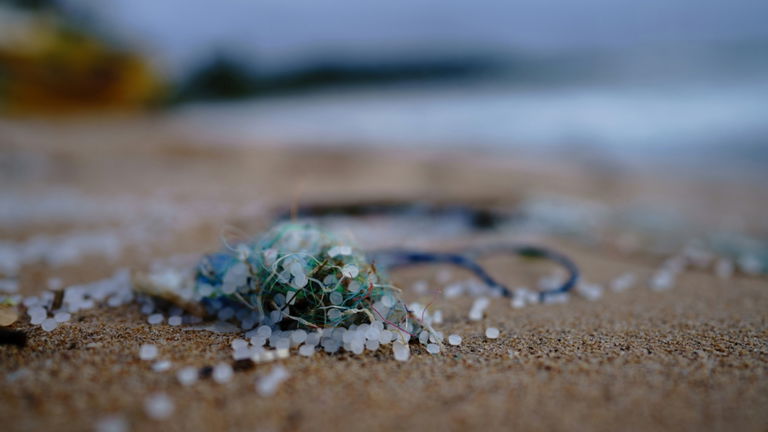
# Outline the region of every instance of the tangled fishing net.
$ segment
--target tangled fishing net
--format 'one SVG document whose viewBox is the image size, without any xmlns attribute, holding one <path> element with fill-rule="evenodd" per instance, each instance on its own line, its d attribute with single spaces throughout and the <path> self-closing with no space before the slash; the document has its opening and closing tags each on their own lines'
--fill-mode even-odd
<svg viewBox="0 0 768 432">
<path fill-rule="evenodd" d="M 443 337 L 430 326 L 428 314 L 421 310 L 418 316 L 402 302 L 400 292 L 363 252 L 329 232 L 308 223 L 284 222 L 255 239 L 227 245 L 220 251 L 203 257 L 188 280 L 169 283 L 167 276 L 153 275 L 143 283 L 144 291 L 154 295 L 162 294 L 161 286 L 174 285 L 172 291 L 176 296 L 186 291 L 186 299 L 201 305 L 207 316 L 215 316 L 222 320 L 239 320 L 244 328 L 251 328 L 256 325 L 269 326 L 280 331 L 301 330 L 332 334 L 333 329 L 364 329 L 375 328 L 374 333 L 388 332 L 396 339 L 404 343 L 413 335 L 418 335 L 426 331 L 430 341 L 440 343 Z"/>
</svg>

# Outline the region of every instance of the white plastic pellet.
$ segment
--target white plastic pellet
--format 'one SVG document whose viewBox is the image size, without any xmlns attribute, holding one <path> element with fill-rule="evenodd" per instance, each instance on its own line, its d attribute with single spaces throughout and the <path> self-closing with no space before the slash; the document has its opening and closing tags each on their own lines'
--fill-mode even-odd
<svg viewBox="0 0 768 432">
<path fill-rule="evenodd" d="M 297 345 L 302 343 L 306 341 L 307 337 L 307 332 L 304 330 L 299 329 L 292 332 L 290 338 L 292 343 Z"/>
<path fill-rule="evenodd" d="M 282 366 L 275 366 L 270 373 L 258 380 L 256 387 L 257 390 L 260 395 L 266 397 L 274 395 L 281 384 L 290 377 L 290 373 Z"/>
<path fill-rule="evenodd" d="M 500 333 L 498 328 L 492 327 L 490 327 L 486 329 L 485 333 L 486 337 L 490 339 L 494 339 L 498 338 Z"/>
<path fill-rule="evenodd" d="M 271 327 L 264 325 L 262 325 L 257 329 L 256 333 L 260 336 L 265 339 L 267 339 L 271 336 L 272 332 L 272 331 Z"/>
<path fill-rule="evenodd" d="M 375 351 L 379 349 L 380 344 L 378 340 L 373 339 L 371 340 L 367 340 L 365 344 L 365 348 L 370 351 Z"/>
<path fill-rule="evenodd" d="M 149 324 L 154 325 L 162 323 L 165 317 L 161 314 L 157 313 L 158 314 L 151 314 L 148 318 L 147 320 Z"/>
<path fill-rule="evenodd" d="M 237 338 L 233 340 L 232 340 L 230 344 L 231 347 L 235 350 L 245 348 L 249 347 L 248 346 L 248 341 L 241 339 Z"/>
<path fill-rule="evenodd" d="M 478 321 L 482 320 L 483 316 L 483 311 L 478 309 L 472 308 L 469 313 L 468 318 L 472 321 Z"/>
<path fill-rule="evenodd" d="M 437 344 L 431 343 L 427 345 L 427 351 L 431 354 L 438 354 L 440 351 L 440 346 Z"/>
<path fill-rule="evenodd" d="M 611 290 L 615 292 L 622 292 L 632 288 L 636 281 L 636 276 L 632 273 L 625 273 L 611 281 L 610 286 Z"/>
<path fill-rule="evenodd" d="M 384 330 L 380 332 L 379 339 L 380 344 L 384 345 L 388 344 L 393 340 L 394 336 L 394 335 L 391 331 L 387 330 Z"/>
<path fill-rule="evenodd" d="M 176 376 L 178 380 L 182 385 L 187 386 L 194 384 L 198 379 L 198 372 L 197 368 L 191 366 L 180 369 L 178 372 L 177 370 Z"/>
<path fill-rule="evenodd" d="M 48 313 L 43 310 L 43 312 L 38 314 L 30 315 L 30 323 L 34 325 L 40 325 L 47 318 L 47 314 Z"/>
<path fill-rule="evenodd" d="M 304 344 L 299 349 L 299 355 L 307 357 L 311 357 L 315 352 L 315 346 Z"/>
<path fill-rule="evenodd" d="M 165 360 L 161 360 L 156 362 L 152 365 L 152 369 L 156 372 L 164 372 L 170 369 L 172 365 L 171 361 Z"/>
<path fill-rule="evenodd" d="M 590 301 L 594 301 L 598 300 L 602 297 L 603 293 L 603 289 L 601 285 L 581 281 L 576 287 L 576 292 L 584 298 Z"/>
<path fill-rule="evenodd" d="M 448 341 L 450 345 L 457 346 L 461 344 L 462 340 L 461 336 L 460 336 L 456 334 L 452 334 L 448 336 Z"/>
<path fill-rule="evenodd" d="M 168 318 L 168 324 L 172 326 L 178 326 L 182 324 L 182 317 L 180 316 L 172 316 Z"/>
<path fill-rule="evenodd" d="M 158 354 L 158 349 L 155 345 L 149 344 L 144 344 L 140 346 L 139 355 L 140 360 L 152 360 L 156 358 Z"/>
<path fill-rule="evenodd" d="M 652 290 L 657 291 L 662 291 L 667 290 L 672 288 L 674 284 L 674 275 L 672 272 L 665 270 L 661 270 L 654 275 L 651 279 L 649 283 Z"/>
<path fill-rule="evenodd" d="M 44 320 L 43 320 L 41 324 L 42 329 L 47 332 L 53 331 L 57 326 L 58 324 L 56 320 L 52 318 L 48 318 Z"/>
<path fill-rule="evenodd" d="M 71 316 L 70 314 L 66 312 L 60 311 L 61 312 L 57 312 L 54 316 L 55 321 L 58 323 L 62 323 L 66 322 L 70 320 Z"/>
<path fill-rule="evenodd" d="M 215 382 L 222 384 L 229 382 L 232 378 L 233 374 L 233 371 L 230 365 L 226 363 L 219 363 L 214 367 L 212 377 Z"/>
<path fill-rule="evenodd" d="M 165 393 L 156 393 L 145 399 L 144 406 L 147 416 L 155 420 L 163 420 L 169 418 L 173 413 L 175 407 L 173 402 Z"/>
<path fill-rule="evenodd" d="M 408 360 L 410 353 L 409 346 L 398 341 L 396 341 L 393 345 L 394 358 L 398 361 L 404 362 Z"/>
<path fill-rule="evenodd" d="M 354 265 L 350 264 L 347 264 L 341 269 L 342 275 L 348 278 L 353 278 L 357 277 L 359 273 L 359 269 Z"/>
<path fill-rule="evenodd" d="M 443 321 L 443 314 L 441 310 L 436 310 L 438 311 L 435 311 L 432 317 L 432 322 L 436 324 L 441 324 Z"/>
<path fill-rule="evenodd" d="M 486 297 L 480 297 L 475 300 L 470 310 L 469 315 L 469 319 L 472 321 L 477 321 L 482 320 L 485 309 L 490 305 L 490 300 Z"/>
<path fill-rule="evenodd" d="M 427 344 L 429 337 L 430 336 L 428 331 L 424 330 L 419 335 L 419 342 L 422 344 Z"/>
<path fill-rule="evenodd" d="M 330 302 L 335 305 L 339 305 L 343 303 L 343 297 L 339 292 L 333 291 L 335 292 L 330 293 L 329 298 Z"/>
</svg>

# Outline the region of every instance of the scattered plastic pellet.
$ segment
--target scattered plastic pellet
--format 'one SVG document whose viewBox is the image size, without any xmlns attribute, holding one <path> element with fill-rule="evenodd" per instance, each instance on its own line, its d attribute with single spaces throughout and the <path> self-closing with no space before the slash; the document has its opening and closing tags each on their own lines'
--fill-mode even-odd
<svg viewBox="0 0 768 432">
<path fill-rule="evenodd" d="M 214 367 L 212 375 L 213 380 L 220 384 L 223 384 L 228 382 L 232 379 L 233 373 L 232 367 L 226 363 L 219 363 Z"/>
<path fill-rule="evenodd" d="M 299 355 L 307 357 L 311 357 L 315 352 L 315 346 L 308 345 L 304 344 L 299 349 Z"/>
<path fill-rule="evenodd" d="M 48 318 L 44 320 L 43 320 L 41 324 L 42 329 L 47 332 L 53 331 L 57 326 L 58 324 L 56 320 L 52 318 Z"/>
<path fill-rule="evenodd" d="M 182 317 L 180 316 L 172 316 L 168 318 L 168 324 L 172 326 L 178 326 L 182 324 Z"/>
<path fill-rule="evenodd" d="M 448 336 L 448 341 L 450 345 L 457 346 L 461 344 L 462 340 L 461 336 L 460 336 L 456 334 L 452 334 Z"/>
<path fill-rule="evenodd" d="M 58 323 L 62 323 L 66 322 L 70 320 L 71 316 L 70 314 L 66 312 L 60 311 L 61 312 L 57 312 L 54 316 L 54 320 Z"/>
<path fill-rule="evenodd" d="M 490 304 L 490 300 L 486 297 L 480 297 L 475 300 L 470 310 L 469 315 L 469 319 L 472 321 L 479 321 L 483 318 L 484 312 Z"/>
<path fill-rule="evenodd" d="M 164 372 L 170 369 L 172 365 L 172 363 L 168 360 L 161 360 L 156 362 L 152 365 L 152 369 L 156 372 Z"/>
<path fill-rule="evenodd" d="M 437 344 L 431 343 L 427 345 L 427 351 L 431 354 L 438 354 L 440 351 L 440 346 Z"/>
<path fill-rule="evenodd" d="M 672 288 L 674 283 L 674 275 L 671 271 L 665 270 L 659 270 L 651 279 L 649 283 L 652 290 L 657 291 L 664 291 Z"/>
<path fill-rule="evenodd" d="M 156 358 L 158 354 L 158 349 L 155 345 L 149 344 L 144 344 L 140 346 L 139 355 L 140 360 L 152 360 Z"/>
<path fill-rule="evenodd" d="M 178 381 L 184 386 L 188 386 L 194 384 L 198 379 L 198 372 L 197 368 L 191 366 L 189 367 L 185 367 L 177 371 L 176 376 Z"/>
<path fill-rule="evenodd" d="M 603 295 L 603 289 L 601 285 L 582 281 L 576 286 L 575 291 L 584 298 L 590 301 L 596 301 L 600 299 Z"/>
<path fill-rule="evenodd" d="M 394 357 L 397 361 L 401 361 L 402 362 L 407 361 L 410 355 L 410 350 L 408 345 L 403 343 L 399 341 L 395 341 L 393 345 L 393 349 Z"/>
<path fill-rule="evenodd" d="M 485 333 L 486 337 L 490 339 L 494 339 L 498 338 L 500 333 L 498 328 L 492 327 L 490 327 L 486 329 Z"/>
<path fill-rule="evenodd" d="M 636 282 L 636 277 L 634 273 L 629 272 L 621 275 L 617 277 L 610 282 L 610 289 L 615 292 L 622 292 L 632 288 Z"/>
<path fill-rule="evenodd" d="M 149 324 L 154 325 L 162 323 L 164 320 L 164 316 L 161 314 L 157 313 L 155 314 L 151 314 L 148 318 L 147 320 Z"/>
<path fill-rule="evenodd" d="M 238 338 L 231 341 L 230 345 L 234 350 L 236 350 L 249 347 L 248 346 L 248 341 L 241 339 Z"/>
<path fill-rule="evenodd" d="M 147 416 L 155 420 L 163 420 L 168 418 L 172 415 L 175 408 L 173 401 L 164 393 L 156 393 L 145 399 L 144 406 Z"/>
<path fill-rule="evenodd" d="M 290 377 L 290 374 L 286 368 L 278 365 L 274 367 L 270 373 L 259 380 L 256 385 L 256 389 L 260 395 L 266 397 L 274 395 L 281 384 Z"/>
</svg>

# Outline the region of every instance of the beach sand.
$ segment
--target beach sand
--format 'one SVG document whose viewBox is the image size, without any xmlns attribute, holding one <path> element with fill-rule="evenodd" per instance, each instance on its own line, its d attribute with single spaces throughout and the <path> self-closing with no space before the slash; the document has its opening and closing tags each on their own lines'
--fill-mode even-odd
<svg viewBox="0 0 768 432">
<path fill-rule="evenodd" d="M 190 387 L 180 386 L 174 372 L 184 366 L 202 367 L 231 361 L 230 341 L 239 335 L 186 330 L 165 325 L 150 325 L 135 305 L 96 308 L 75 314 L 72 320 L 47 334 L 24 317 L 12 327 L 29 333 L 26 348 L 0 346 L 0 412 L 4 431 L 55 430 L 92 430 L 98 421 L 115 414 L 125 419 L 130 430 L 196 431 L 361 430 L 768 430 L 768 284 L 765 278 L 737 275 L 724 281 L 706 270 L 685 271 L 670 291 L 651 291 L 645 282 L 661 263 L 659 257 L 556 239 L 551 243 L 573 256 L 588 280 L 603 284 L 628 271 L 638 275 L 639 283 L 625 292 L 608 292 L 597 302 L 574 297 L 568 304 L 512 308 L 506 299 L 493 299 L 483 322 L 470 322 L 467 317 L 472 298 L 420 297 L 407 287 L 423 279 L 435 290 L 440 268 L 412 268 L 395 273 L 394 281 L 405 289 L 407 299 L 428 302 L 445 313 L 441 331 L 463 335 L 460 347 L 446 345 L 438 356 L 414 344 L 409 362 L 395 362 L 389 347 L 359 356 L 315 354 L 311 359 L 298 356 L 237 372 L 229 384 L 218 384 L 207 378 Z M 113 261 L 96 255 L 55 269 L 43 264 L 26 265 L 20 276 L 22 294 L 41 293 L 49 276 L 61 277 L 65 284 L 86 283 L 107 276 L 119 267 L 142 268 L 157 257 L 216 250 L 222 225 L 235 225 L 251 233 L 270 225 L 274 209 L 305 201 L 387 199 L 468 202 L 512 206 L 522 198 L 545 193 L 597 200 L 609 205 L 666 198 L 691 211 L 697 222 L 708 223 L 727 213 L 739 215 L 742 225 L 760 227 L 766 203 L 758 186 L 630 176 L 593 166 L 449 153 L 282 148 L 268 143 L 247 148 L 203 145 L 188 136 L 147 122 L 122 119 L 106 126 L 3 126 L 3 162 L 17 167 L 4 173 L 5 191 L 31 195 L 67 188 L 106 201 L 117 196 L 147 197 L 160 195 L 175 203 L 196 201 L 221 205 L 221 211 L 202 211 L 163 236 L 130 248 Z M 48 223 L 33 220 L 0 227 L 3 240 L 24 241 L 38 234 L 57 234 L 110 226 L 89 220 Z M 535 272 L 518 263 L 493 260 L 489 268 L 499 280 L 527 284 Z M 176 406 L 169 420 L 152 420 L 144 413 L 144 399 L 156 392 L 165 392 Z M 281 363 L 291 374 L 273 397 L 262 397 L 255 391 L 255 382 Z M 153 372 L 150 362 L 138 360 L 140 344 L 158 344 L 160 357 L 174 362 L 169 372 Z M 484 338 L 487 326 L 499 327 L 501 334 L 495 341 Z M 176 224 L 173 211 L 164 224 Z M 455 280 L 469 276 L 453 270 Z"/>
</svg>

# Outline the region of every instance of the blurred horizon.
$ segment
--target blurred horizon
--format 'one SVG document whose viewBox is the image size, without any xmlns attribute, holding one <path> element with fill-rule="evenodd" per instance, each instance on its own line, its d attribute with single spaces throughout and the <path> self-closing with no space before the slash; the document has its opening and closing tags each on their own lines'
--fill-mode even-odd
<svg viewBox="0 0 768 432">
<path fill-rule="evenodd" d="M 159 2 L 143 0 L 12 0 L 0 4 L 58 8 L 72 26 L 107 47 L 101 58 L 111 59 L 108 49 L 125 54 L 113 73 L 94 75 L 112 81 L 93 88 L 81 84 L 80 94 L 98 93 L 106 85 L 110 96 L 122 104 L 161 108 L 186 128 L 215 142 L 274 142 L 382 148 L 462 148 L 480 152 L 513 151 L 542 155 L 591 153 L 594 158 L 646 164 L 684 164 L 706 169 L 715 161 L 738 172 L 743 166 L 762 171 L 768 163 L 768 54 L 768 2 L 677 1 L 619 2 L 592 0 L 576 3 L 560 0 L 546 2 L 486 0 L 471 3 L 424 1 L 364 2 L 345 0 L 313 2 L 170 0 Z M 5 14 L 4 22 L 21 22 L 14 14 Z M 134 75 L 117 74 L 133 64 Z"/>
</svg>

